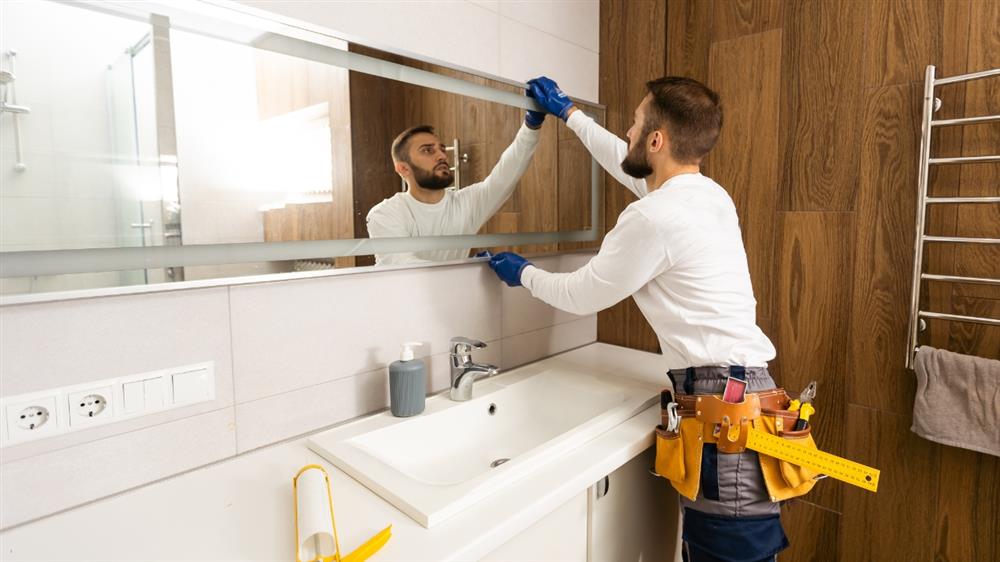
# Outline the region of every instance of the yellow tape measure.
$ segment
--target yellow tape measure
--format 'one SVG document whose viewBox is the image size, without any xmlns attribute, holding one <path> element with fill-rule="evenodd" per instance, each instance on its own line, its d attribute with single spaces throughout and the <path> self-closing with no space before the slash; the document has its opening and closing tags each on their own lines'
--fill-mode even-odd
<svg viewBox="0 0 1000 562">
<path fill-rule="evenodd" d="M 873 492 L 877 492 L 880 471 L 876 469 L 818 450 L 804 447 L 781 437 L 769 434 L 763 431 L 750 428 L 747 438 L 746 447 L 759 453 L 780 459 L 799 466 L 807 468 L 844 482 Z"/>
</svg>

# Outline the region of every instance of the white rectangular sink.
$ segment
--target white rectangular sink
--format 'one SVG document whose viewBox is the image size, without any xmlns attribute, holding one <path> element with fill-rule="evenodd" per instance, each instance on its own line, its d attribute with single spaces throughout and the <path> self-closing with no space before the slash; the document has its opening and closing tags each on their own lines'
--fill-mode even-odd
<svg viewBox="0 0 1000 562">
<path fill-rule="evenodd" d="M 634 416 L 657 401 L 660 388 L 648 382 L 619 377 L 553 358 L 475 383 L 472 401 L 452 402 L 446 392 L 429 399 L 425 413 L 408 419 L 394 418 L 387 411 L 311 437 L 307 446 L 428 528 L 500 490 L 514 480 L 526 476 L 539 467 Z"/>
</svg>

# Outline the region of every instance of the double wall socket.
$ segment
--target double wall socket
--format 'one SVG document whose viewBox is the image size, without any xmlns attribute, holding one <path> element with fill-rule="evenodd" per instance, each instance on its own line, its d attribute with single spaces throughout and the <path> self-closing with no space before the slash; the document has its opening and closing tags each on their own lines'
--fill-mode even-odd
<svg viewBox="0 0 1000 562">
<path fill-rule="evenodd" d="M 215 399 L 214 361 L 92 382 L 79 385 L 15 396 L 0 400 L 0 409 L 3 413 L 2 446 L 15 444 L 180 407 Z"/>
</svg>

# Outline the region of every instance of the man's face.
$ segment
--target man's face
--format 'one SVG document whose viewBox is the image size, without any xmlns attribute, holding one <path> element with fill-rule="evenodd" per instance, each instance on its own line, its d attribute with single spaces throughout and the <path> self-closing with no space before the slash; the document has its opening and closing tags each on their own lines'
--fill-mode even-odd
<svg viewBox="0 0 1000 562">
<path fill-rule="evenodd" d="M 647 145 L 647 138 L 652 131 L 647 130 L 645 125 L 646 119 L 646 112 L 649 102 L 648 94 L 634 112 L 634 122 L 626 134 L 629 141 L 629 150 L 621 165 L 622 170 L 628 175 L 638 179 L 643 179 L 653 174 L 653 169 L 649 163 Z"/>
<path fill-rule="evenodd" d="M 427 189 L 444 189 L 453 183 L 454 175 L 449 166 L 444 146 L 435 135 L 428 133 L 420 133 L 411 138 L 409 144 L 409 164 L 411 168 L 415 182 L 421 187 Z"/>
</svg>

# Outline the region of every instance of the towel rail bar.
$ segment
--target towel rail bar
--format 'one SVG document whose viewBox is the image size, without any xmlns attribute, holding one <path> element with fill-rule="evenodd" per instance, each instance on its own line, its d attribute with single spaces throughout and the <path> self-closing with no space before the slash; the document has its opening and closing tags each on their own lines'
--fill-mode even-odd
<svg viewBox="0 0 1000 562">
<path fill-rule="evenodd" d="M 991 196 L 977 197 L 973 197 L 928 197 L 924 200 L 926 204 L 952 204 L 975 203 L 1000 203 L 1000 196 L 996 197 Z"/>
<path fill-rule="evenodd" d="M 990 70 L 962 75 L 958 75 L 946 78 L 937 79 L 931 78 L 933 86 L 936 86 L 960 82 L 974 80 L 996 76 L 1000 76 L 1000 69 L 992 69 Z"/>
<path fill-rule="evenodd" d="M 979 278 L 956 276 L 932 274 L 922 274 L 920 278 L 933 281 L 943 281 L 961 283 L 995 285 L 1000 285 L 1000 279 L 986 278 Z"/>
<path fill-rule="evenodd" d="M 1000 319 L 989 318 L 958 315 L 925 311 L 919 311 L 918 315 L 925 318 L 940 319 L 983 324 L 990 325 L 1000 326 Z"/>
<path fill-rule="evenodd" d="M 928 163 L 933 165 L 944 164 L 978 163 L 1000 162 L 1000 155 L 986 155 L 982 156 L 947 157 L 931 158 L 929 159 Z"/>
<path fill-rule="evenodd" d="M 928 65 L 925 71 L 919 159 L 913 265 L 908 328 L 906 368 L 913 368 L 915 352 L 918 347 L 918 334 L 924 327 L 926 318 L 1000 326 L 1000 319 L 977 317 L 919 310 L 921 282 L 925 280 L 994 285 L 1000 285 L 1000 279 L 955 276 L 923 273 L 924 248 L 926 243 L 1000 244 L 1000 238 L 930 236 L 925 234 L 927 206 L 931 204 L 971 204 L 1000 202 L 1000 197 L 994 196 L 968 197 L 931 197 L 928 192 L 930 165 L 1000 162 L 1000 155 L 945 157 L 931 157 L 932 130 L 937 127 L 974 124 L 1000 121 L 1000 115 L 986 115 L 934 120 L 932 115 L 941 107 L 941 100 L 935 97 L 935 87 L 943 85 L 1000 76 L 1000 68 L 945 78 L 936 78 L 934 65 Z"/>
<path fill-rule="evenodd" d="M 986 244 L 1000 244 L 1000 238 L 959 237 L 932 236 L 923 236 L 921 239 L 927 242 L 963 243 Z"/>
<path fill-rule="evenodd" d="M 938 120 L 933 120 L 930 124 L 937 127 L 944 126 L 949 126 L 966 125 L 984 123 L 995 121 L 1000 121 L 1000 114 L 995 115 L 987 115 L 952 119 Z"/>
</svg>

